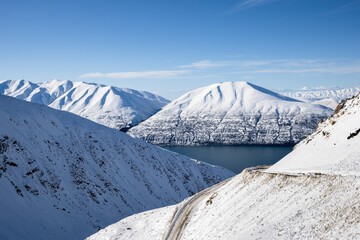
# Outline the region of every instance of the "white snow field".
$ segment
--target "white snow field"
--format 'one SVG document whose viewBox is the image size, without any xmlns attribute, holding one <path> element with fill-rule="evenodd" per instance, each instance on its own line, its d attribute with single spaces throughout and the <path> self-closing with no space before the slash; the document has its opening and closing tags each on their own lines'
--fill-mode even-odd
<svg viewBox="0 0 360 240">
<path fill-rule="evenodd" d="M 230 171 L 200 162 L 178 154 L 170 152 L 131 137 L 119 131 L 104 126 L 70 113 L 56 110 L 40 104 L 30 103 L 0 94 L 0 240 L 33 239 L 83 239 L 110 224 L 132 214 L 177 203 L 188 197 L 233 175 Z"/>
<path fill-rule="evenodd" d="M 131 216 L 111 225 L 88 238 L 89 240 L 142 239 L 146 236 L 151 236 L 151 239 L 195 239 L 199 240 L 218 239 L 232 240 L 237 239 L 285 239 L 360 239 L 360 94 L 356 97 L 341 104 L 331 118 L 321 123 L 315 132 L 296 146 L 295 150 L 270 168 L 258 168 L 246 169 L 242 173 L 203 191 L 185 200 L 179 204 L 142 213 Z"/>
<path fill-rule="evenodd" d="M 318 121 L 331 115 L 332 110 L 323 106 L 303 102 L 283 96 L 247 82 L 224 82 L 197 89 L 188 93 L 166 105 L 162 110 L 135 127 L 129 130 L 129 134 L 154 144 L 163 145 L 210 145 L 269 144 L 291 144 L 299 142 L 313 132 Z"/>
<path fill-rule="evenodd" d="M 138 91 L 131 89 L 81 82 L 64 81 L 54 80 L 38 84 L 23 80 L 8 80 L 6 81 L 0 81 L 0 94 L 6 95 L 31 102 L 44 104 L 56 109 L 71 112 L 88 119 L 115 129 L 126 129 L 143 121 L 158 111 L 170 101 L 148 92 Z"/>
<path fill-rule="evenodd" d="M 360 87 L 354 87 L 352 88 L 330 88 L 312 89 L 294 90 L 288 91 L 290 90 L 278 91 L 283 95 L 296 99 L 306 102 L 323 105 L 330 108 L 335 109 L 342 99 L 350 98 L 360 92 Z"/>
</svg>

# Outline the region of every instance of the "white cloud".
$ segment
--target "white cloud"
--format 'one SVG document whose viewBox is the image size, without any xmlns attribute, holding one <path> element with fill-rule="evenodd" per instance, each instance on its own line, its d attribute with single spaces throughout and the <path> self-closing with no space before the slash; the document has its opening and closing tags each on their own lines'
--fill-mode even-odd
<svg viewBox="0 0 360 240">
<path fill-rule="evenodd" d="M 172 71 L 152 71 L 132 72 L 123 72 L 103 73 L 98 72 L 92 73 L 87 73 L 80 76 L 78 77 L 81 78 L 107 78 L 120 79 L 141 78 L 168 78 L 175 77 L 190 73 L 192 71 L 188 70 L 174 70 Z"/>
<path fill-rule="evenodd" d="M 300 75 L 309 74 L 336 74 L 340 75 L 345 74 L 360 74 L 360 63 L 358 60 L 350 59 L 264 59 L 266 60 L 258 59 L 254 60 L 232 60 L 218 61 L 204 60 L 184 65 L 178 66 L 179 70 L 159 71 L 122 72 L 103 73 L 99 72 L 94 72 L 81 75 L 80 78 L 104 78 L 123 79 L 146 78 L 154 78 L 169 79 L 173 78 L 190 79 L 221 79 L 230 75 L 235 75 L 242 74 L 242 80 L 245 76 L 248 78 L 255 76 L 251 74 L 279 74 L 283 73 Z"/>
<path fill-rule="evenodd" d="M 291 66 L 296 67 L 312 65 L 321 62 L 321 60 L 311 59 L 295 59 L 297 60 L 291 59 L 273 59 L 269 60 L 256 60 L 234 61 L 236 60 L 230 61 L 219 61 L 203 60 L 186 65 L 182 65 L 177 67 L 180 68 L 189 68 L 204 69 L 209 68 L 230 67 L 246 68 L 257 67 L 274 65 L 281 66 Z"/>
<path fill-rule="evenodd" d="M 203 60 L 186 65 L 178 66 L 180 68 L 188 68 L 203 69 L 201 70 L 212 68 L 229 68 L 226 70 L 222 69 L 223 73 L 228 74 L 239 74 L 268 73 L 322 73 L 343 74 L 360 73 L 360 63 L 355 61 L 341 59 L 335 60 L 337 59 L 271 59 L 269 60 L 257 60 L 235 61 L 219 61 Z M 233 69 L 233 71 L 228 71 L 229 69 Z"/>
<path fill-rule="evenodd" d="M 266 69 L 252 70 L 246 71 L 248 70 L 236 72 L 232 72 L 232 74 L 237 73 L 241 74 L 258 73 L 324 73 L 341 74 L 345 74 L 360 73 L 360 65 L 356 65 L 354 66 L 334 67 L 314 68 L 288 69 L 280 69 L 274 68 Z"/>
<path fill-rule="evenodd" d="M 268 60 L 250 61 L 216 61 L 206 60 L 203 60 L 196 62 L 186 65 L 182 65 L 177 67 L 180 68 L 189 68 L 204 69 L 209 68 L 228 67 L 241 67 L 254 66 L 258 66 L 267 65 L 272 63 L 278 60 L 274 60 L 266 61 Z"/>
<path fill-rule="evenodd" d="M 240 11 L 246 9 L 255 7 L 272 2 L 277 1 L 275 0 L 243 0 L 235 6 L 232 10 L 233 11 Z"/>
<path fill-rule="evenodd" d="M 196 62 L 186 65 L 182 65 L 177 67 L 180 68 L 196 68 L 200 69 L 205 68 L 220 67 L 227 66 L 227 64 L 223 62 L 213 62 L 209 60 L 203 60 L 201 61 Z"/>
</svg>

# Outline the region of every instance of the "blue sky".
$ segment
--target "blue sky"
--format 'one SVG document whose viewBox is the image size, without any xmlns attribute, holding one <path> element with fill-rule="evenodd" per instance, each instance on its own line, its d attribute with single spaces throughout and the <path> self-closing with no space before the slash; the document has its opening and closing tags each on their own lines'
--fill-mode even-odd
<svg viewBox="0 0 360 240">
<path fill-rule="evenodd" d="M 360 0 L 201 0 L 183 0 L 179 1 L 159 0 L 107 0 L 62 1 L 48 0 L 0 0 L 0 80 L 13 79 L 24 79 L 35 82 L 40 82 L 55 79 L 93 82 L 150 91 L 171 99 L 175 98 L 192 89 L 222 81 L 247 81 L 271 89 L 329 86 L 351 87 L 360 85 Z"/>
</svg>

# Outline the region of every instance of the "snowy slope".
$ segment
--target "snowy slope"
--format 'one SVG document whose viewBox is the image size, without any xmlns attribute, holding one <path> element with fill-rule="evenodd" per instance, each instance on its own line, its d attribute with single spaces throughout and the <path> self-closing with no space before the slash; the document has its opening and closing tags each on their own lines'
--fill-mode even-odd
<svg viewBox="0 0 360 240">
<path fill-rule="evenodd" d="M 199 240 L 218 239 L 230 240 L 235 239 L 285 239 L 360 239 L 360 122 L 360 94 L 339 105 L 334 115 L 320 124 L 315 132 L 296 146 L 295 150 L 274 165 L 265 170 L 260 168 L 246 169 L 240 174 L 205 190 L 185 200 L 179 204 L 142 213 L 131 216 L 111 225 L 88 238 L 89 240 L 142 239 L 146 236 L 151 236 L 151 239 L 195 239 Z"/>
<path fill-rule="evenodd" d="M 249 83 L 243 82 L 226 82 L 212 85 L 194 90 L 173 101 L 156 114 L 130 130 L 129 134 L 143 139 L 151 143 L 163 145 L 197 145 L 216 144 L 223 145 L 246 144 L 289 144 L 296 143 L 312 133 L 320 119 L 330 116 L 331 110 L 323 106 L 305 103 L 283 96 Z"/>
<path fill-rule="evenodd" d="M 179 202 L 183 199 L 234 174 L 222 168 L 205 164 L 151 145 L 113 129 L 95 123 L 70 113 L 52 109 L 44 105 L 30 103 L 5 96 L 0 96 L 0 226 L 0 239 L 81 239 L 118 220 L 135 213 Z"/>
<path fill-rule="evenodd" d="M 136 125 L 149 117 L 158 111 L 170 101 L 148 92 L 143 92 L 130 89 L 80 82 L 64 81 L 54 80 L 47 82 L 36 84 L 23 80 L 13 81 L 9 80 L 0 82 L 0 94 L 7 95 L 31 102 L 44 104 L 56 109 L 68 111 L 89 119 L 112 128 L 121 129 Z"/>
<path fill-rule="evenodd" d="M 242 239 L 247 240 L 272 239 L 276 240 L 281 239 L 285 240 L 294 239 L 360 239 L 360 209 L 359 200 L 360 178 L 353 176 L 348 177 L 325 175 L 304 175 L 294 176 L 282 174 L 273 174 L 246 170 L 227 181 L 223 185 L 211 187 L 198 196 L 189 198 L 179 204 L 142 213 L 131 216 L 111 225 L 88 238 L 88 240 L 108 240 L 123 239 L 140 240 L 144 239 L 161 240 L 171 240 L 175 239 L 188 240 L 195 239 L 199 240 L 220 239 L 225 240 Z"/>
<path fill-rule="evenodd" d="M 320 123 L 316 131 L 296 146 L 294 151 L 293 151 L 269 169 L 267 171 L 276 172 L 289 172 L 293 173 L 302 172 L 316 172 L 338 174 L 351 174 L 360 175 L 360 95 L 357 96 L 343 103 L 341 103 L 337 113 L 330 118 Z"/>
<path fill-rule="evenodd" d="M 356 87 L 352 88 L 340 88 L 318 89 L 306 89 L 302 90 L 284 91 L 280 91 L 281 94 L 286 96 L 300 100 L 306 102 L 311 102 L 315 104 L 319 104 L 330 108 L 335 109 L 342 99 L 350 98 L 360 92 L 360 87 Z"/>
</svg>

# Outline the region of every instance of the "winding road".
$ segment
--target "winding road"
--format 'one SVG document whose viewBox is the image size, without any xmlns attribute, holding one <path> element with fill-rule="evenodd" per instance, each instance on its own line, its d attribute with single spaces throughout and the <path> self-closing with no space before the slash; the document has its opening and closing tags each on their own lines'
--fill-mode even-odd
<svg viewBox="0 0 360 240">
<path fill-rule="evenodd" d="M 199 202 L 200 202 L 205 198 L 210 197 L 212 193 L 213 193 L 224 185 L 233 178 L 230 178 L 202 191 L 189 198 L 187 202 L 183 203 L 183 205 L 179 208 L 177 208 L 176 212 L 172 220 L 168 231 L 164 237 L 165 240 L 177 240 L 181 239 L 181 237 L 182 233 L 186 226 L 189 220 L 189 217 L 192 211 L 196 206 Z"/>
<path fill-rule="evenodd" d="M 209 197 L 214 193 L 220 188 L 230 181 L 233 177 L 230 178 L 202 191 L 189 198 L 188 201 L 184 202 L 181 207 L 176 209 L 176 213 L 174 214 L 169 228 L 166 234 L 164 234 L 164 240 L 180 240 L 182 233 L 189 221 L 189 217 L 192 211 L 196 206 L 200 202 L 205 198 Z M 258 167 L 247 168 L 247 171 L 252 172 L 257 171 L 262 172 L 270 166 L 256 166 Z"/>
</svg>

